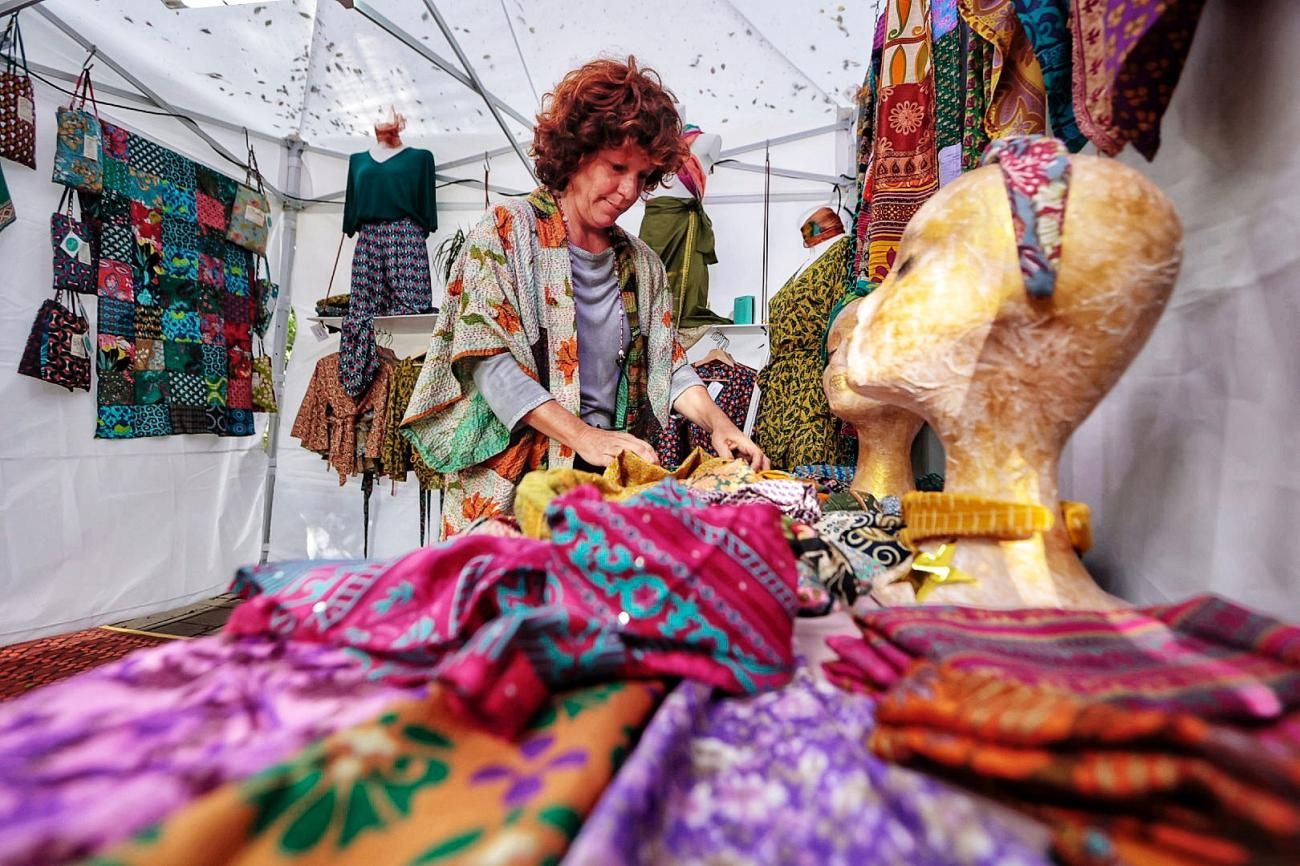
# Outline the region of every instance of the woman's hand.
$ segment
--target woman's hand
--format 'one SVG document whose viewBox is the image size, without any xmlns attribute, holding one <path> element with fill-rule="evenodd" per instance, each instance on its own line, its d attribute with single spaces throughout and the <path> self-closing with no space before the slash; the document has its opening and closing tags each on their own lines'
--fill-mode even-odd
<svg viewBox="0 0 1300 866">
<path fill-rule="evenodd" d="M 721 458 L 732 459 L 738 456 L 744 457 L 755 471 L 765 471 L 771 468 L 770 462 L 759 447 L 737 427 L 717 405 L 704 387 L 696 385 L 685 389 L 672 407 L 689 419 L 710 432 L 713 449 Z"/>
<path fill-rule="evenodd" d="M 733 424 L 728 423 L 715 428 L 711 435 L 711 442 L 716 453 L 723 458 L 741 457 L 748 460 L 753 471 L 765 471 L 771 468 L 770 461 L 758 446 L 747 436 Z"/>
<path fill-rule="evenodd" d="M 523 421 L 541 433 L 573 449 L 577 455 L 593 466 L 605 467 L 612 463 L 622 451 L 631 451 L 643 460 L 654 465 L 658 465 L 658 457 L 655 449 L 641 439 L 626 433 L 592 427 L 551 399 L 525 415 Z"/>
<path fill-rule="evenodd" d="M 611 465 L 622 451 L 630 451 L 647 463 L 658 466 L 659 460 L 655 449 L 641 439 L 626 433 L 590 427 L 579 438 L 575 450 L 580 457 L 592 465 L 602 467 Z"/>
</svg>

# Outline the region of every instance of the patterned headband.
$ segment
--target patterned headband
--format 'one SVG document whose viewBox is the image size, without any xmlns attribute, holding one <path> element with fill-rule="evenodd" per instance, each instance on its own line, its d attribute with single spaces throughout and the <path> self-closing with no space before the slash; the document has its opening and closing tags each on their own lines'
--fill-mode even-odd
<svg viewBox="0 0 1300 866">
<path fill-rule="evenodd" d="M 997 139 L 990 144 L 982 159 L 983 166 L 996 163 L 1000 166 L 1008 195 L 1020 266 L 1026 289 L 1031 297 L 1046 298 L 1053 295 L 1060 266 L 1061 246 L 1071 172 L 1066 146 L 1058 139 L 1036 135 Z"/>
</svg>

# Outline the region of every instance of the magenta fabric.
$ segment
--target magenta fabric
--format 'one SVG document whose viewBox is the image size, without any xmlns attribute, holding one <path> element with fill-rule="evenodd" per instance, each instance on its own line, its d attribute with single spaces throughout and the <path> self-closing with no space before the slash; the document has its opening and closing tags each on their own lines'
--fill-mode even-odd
<svg viewBox="0 0 1300 866">
<path fill-rule="evenodd" d="M 736 694 L 751 694 L 784 685 L 793 671 L 792 621 L 797 609 L 795 558 L 783 535 L 780 510 L 768 503 L 698 508 L 604 502 L 595 487 L 583 486 L 558 498 L 548 509 L 550 541 L 470 535 L 387 562 L 280 565 L 243 572 L 236 588 L 255 596 L 236 610 L 227 626 L 228 635 L 266 634 L 349 647 L 366 655 L 372 674 L 396 685 L 437 680 L 448 687 L 455 703 L 485 728 L 512 737 L 555 689 L 610 678 L 673 676 L 688 678 Z"/>
<path fill-rule="evenodd" d="M 224 783 L 248 777 L 322 737 L 376 715 L 390 702 L 419 695 L 422 689 L 399 688 L 368 678 L 363 667 L 344 650 L 267 638 L 228 639 L 215 637 L 170 643 L 136 652 L 126 658 L 0 704 L 0 865 L 51 866 L 88 856 L 150 825 Z"/>
</svg>

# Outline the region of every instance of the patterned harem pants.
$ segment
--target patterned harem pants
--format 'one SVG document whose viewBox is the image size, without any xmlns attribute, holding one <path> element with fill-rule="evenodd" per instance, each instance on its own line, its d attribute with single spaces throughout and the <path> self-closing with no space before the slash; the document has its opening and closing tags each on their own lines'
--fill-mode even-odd
<svg viewBox="0 0 1300 866">
<path fill-rule="evenodd" d="M 347 313 L 342 322 L 338 381 L 349 396 L 358 397 L 366 391 L 373 379 L 380 363 L 374 334 L 373 319 L 377 316 L 426 313 L 431 309 L 432 288 L 425 232 L 408 218 L 394 222 L 368 223 L 360 227 L 352 263 L 351 294 Z"/>
</svg>

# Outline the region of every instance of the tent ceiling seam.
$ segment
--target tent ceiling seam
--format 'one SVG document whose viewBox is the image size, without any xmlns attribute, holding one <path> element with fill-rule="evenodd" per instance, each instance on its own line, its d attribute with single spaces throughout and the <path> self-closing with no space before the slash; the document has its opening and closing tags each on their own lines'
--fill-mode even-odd
<svg viewBox="0 0 1300 866">
<path fill-rule="evenodd" d="M 506 8 L 506 0 L 500 0 L 500 5 L 513 41 L 515 49 L 536 104 L 540 105 L 541 99 L 534 82 L 526 59 L 523 53 L 510 15 Z"/>
</svg>

